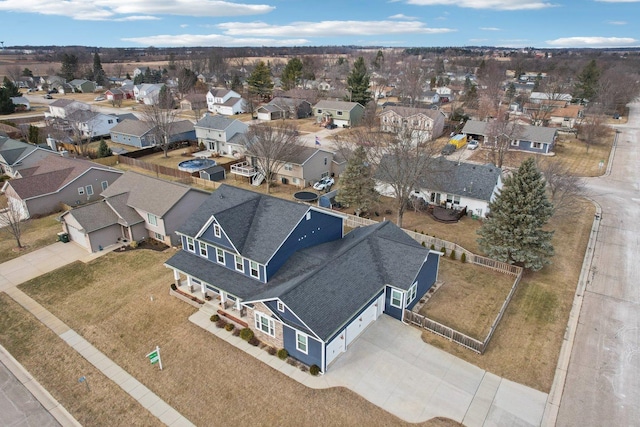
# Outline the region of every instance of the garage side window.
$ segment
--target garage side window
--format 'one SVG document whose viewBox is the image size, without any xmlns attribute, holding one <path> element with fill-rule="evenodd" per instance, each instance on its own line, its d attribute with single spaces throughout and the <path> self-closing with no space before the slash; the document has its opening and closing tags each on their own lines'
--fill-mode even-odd
<svg viewBox="0 0 640 427">
<path fill-rule="evenodd" d="M 407 303 L 409 303 L 413 301 L 416 297 L 417 291 L 417 282 L 416 282 L 409 288 L 407 296 Z"/>
<path fill-rule="evenodd" d="M 391 306 L 398 308 L 402 308 L 402 292 L 398 290 L 392 288 L 391 292 L 391 296 L 390 300 Z"/>
<path fill-rule="evenodd" d="M 301 352 L 305 354 L 308 354 L 308 336 L 299 332 L 296 331 L 296 349 Z"/>
</svg>

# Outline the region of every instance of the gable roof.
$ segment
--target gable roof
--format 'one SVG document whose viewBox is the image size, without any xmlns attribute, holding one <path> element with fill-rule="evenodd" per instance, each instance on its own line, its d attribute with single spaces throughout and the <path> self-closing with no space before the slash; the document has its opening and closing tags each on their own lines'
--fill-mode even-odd
<svg viewBox="0 0 640 427">
<path fill-rule="evenodd" d="M 209 194 L 205 192 L 179 183 L 164 180 L 141 174 L 135 172 L 127 171 L 111 185 L 101 193 L 102 197 L 109 199 L 117 195 L 129 194 L 126 200 L 126 205 L 162 217 L 178 203 L 185 195 L 191 191 Z"/>
<path fill-rule="evenodd" d="M 361 104 L 354 102 L 339 101 L 321 100 L 313 108 L 343 110 L 350 111 L 356 107 L 359 106 L 364 109 L 364 108 Z"/>
<path fill-rule="evenodd" d="M 189 120 L 180 120 L 172 123 L 171 127 L 170 132 L 172 135 L 190 132 L 194 131 L 194 124 Z"/>
<path fill-rule="evenodd" d="M 309 207 L 303 204 L 286 200 L 223 184 L 189 217 L 176 232 L 194 237 L 208 221 L 213 216 L 239 253 L 248 258 L 263 264 L 267 262 L 307 211 Z"/>
<path fill-rule="evenodd" d="M 275 97 L 266 105 L 270 105 L 280 107 L 296 108 L 302 104 L 305 103 L 309 104 L 309 102 L 303 99 L 297 98 Z"/>
<path fill-rule="evenodd" d="M 484 121 L 468 120 L 465 124 L 461 132 L 465 134 L 481 135 L 485 136 L 487 126 L 487 122 Z"/>
<path fill-rule="evenodd" d="M 236 119 L 231 119 L 225 116 L 221 115 L 213 115 L 206 113 L 195 125 L 195 127 L 207 128 L 217 130 L 224 130 L 228 128 Z"/>
<path fill-rule="evenodd" d="M 522 134 L 516 139 L 535 142 L 548 143 L 553 143 L 557 132 L 556 128 L 545 127 L 541 126 L 524 126 Z"/>
<path fill-rule="evenodd" d="M 5 137 L 0 136 L 0 162 L 5 163 L 8 165 L 12 165 L 24 157 L 41 148 L 31 144 Z"/>
<path fill-rule="evenodd" d="M 333 153 L 329 151 L 313 147 L 302 146 L 296 153 L 289 157 L 283 160 L 286 162 L 301 165 L 307 161 L 318 152 L 323 152 L 329 155 L 333 155 Z"/>
<path fill-rule="evenodd" d="M 81 226 L 86 233 L 89 233 L 118 223 L 118 216 L 107 204 L 104 200 L 99 201 L 75 208 L 62 214 L 61 218 L 67 215 L 71 215 Z"/>
<path fill-rule="evenodd" d="M 385 106 L 380 114 L 384 114 L 388 112 L 394 112 L 400 116 L 406 118 L 421 114 L 426 116 L 434 120 L 438 119 L 438 116 L 442 117 L 441 113 L 436 110 L 421 108 L 415 108 L 400 106 Z"/>
<path fill-rule="evenodd" d="M 501 169 L 492 164 L 481 165 L 469 163 L 451 161 L 443 157 L 437 157 L 428 167 L 429 171 L 420 177 L 419 184 L 420 188 L 439 191 L 486 201 L 490 201 L 493 192 L 500 179 L 502 173 Z"/>
<path fill-rule="evenodd" d="M 134 136 L 141 137 L 150 132 L 151 128 L 147 122 L 140 120 L 125 119 L 110 129 L 110 133 L 115 133 Z"/>
</svg>

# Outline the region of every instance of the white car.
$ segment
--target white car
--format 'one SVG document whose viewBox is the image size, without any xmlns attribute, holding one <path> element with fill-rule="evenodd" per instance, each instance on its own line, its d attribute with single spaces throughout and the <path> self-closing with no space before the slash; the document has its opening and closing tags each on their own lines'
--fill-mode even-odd
<svg viewBox="0 0 640 427">
<path fill-rule="evenodd" d="M 313 186 L 314 189 L 320 191 L 329 191 L 331 187 L 334 183 L 335 182 L 333 178 L 329 177 L 325 177 L 320 180 L 320 181 L 316 182 Z"/>
<path fill-rule="evenodd" d="M 94 101 L 104 101 L 105 99 L 105 97 L 101 95 L 102 96 L 98 96 L 94 98 Z"/>
<path fill-rule="evenodd" d="M 470 140 L 467 145 L 467 149 L 472 150 L 476 150 L 474 149 L 478 148 L 479 142 L 476 140 Z"/>
</svg>

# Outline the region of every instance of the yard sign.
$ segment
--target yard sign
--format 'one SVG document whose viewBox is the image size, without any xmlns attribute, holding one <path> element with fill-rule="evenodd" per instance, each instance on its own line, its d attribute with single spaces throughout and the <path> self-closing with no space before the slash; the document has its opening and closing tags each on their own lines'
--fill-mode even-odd
<svg viewBox="0 0 640 427">
<path fill-rule="evenodd" d="M 160 370 L 162 370 L 162 364 L 160 354 L 160 350 L 158 346 L 156 346 L 156 349 L 145 356 L 150 359 L 151 364 L 155 364 L 158 363 L 159 365 Z"/>
</svg>

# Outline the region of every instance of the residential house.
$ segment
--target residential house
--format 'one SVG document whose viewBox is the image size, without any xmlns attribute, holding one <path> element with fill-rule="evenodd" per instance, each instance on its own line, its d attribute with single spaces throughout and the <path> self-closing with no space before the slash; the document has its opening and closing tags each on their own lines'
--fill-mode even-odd
<svg viewBox="0 0 640 427">
<path fill-rule="evenodd" d="M 0 169 L 2 174 L 14 178 L 21 178 L 20 170 L 30 168 L 37 164 L 44 159 L 52 155 L 58 155 L 49 149 L 40 147 L 35 145 L 16 140 L 8 137 L 0 136 Z"/>
<path fill-rule="evenodd" d="M 573 98 L 571 94 L 565 93 L 556 93 L 536 92 L 532 92 L 529 96 L 529 101 L 535 103 L 542 103 L 548 101 L 562 101 L 566 103 L 570 103 Z"/>
<path fill-rule="evenodd" d="M 342 127 L 347 127 L 356 126 L 364 116 L 365 108 L 361 104 L 354 102 L 338 101 L 322 100 L 313 106 L 313 113 L 319 123 L 332 123 Z"/>
<path fill-rule="evenodd" d="M 482 165 L 455 161 L 451 161 L 443 157 L 438 157 L 433 159 L 419 179 L 415 189 L 412 193 L 412 197 L 421 199 L 430 204 L 456 210 L 465 210 L 479 217 L 486 217 L 489 212 L 489 203 L 493 201 L 502 187 L 502 170 L 491 164 Z M 375 176 L 377 185 L 376 189 L 385 196 L 395 197 L 388 178 L 385 171 L 393 170 L 388 167 L 378 168 Z M 383 157 L 382 162 L 391 162 L 391 157 Z"/>
<path fill-rule="evenodd" d="M 418 99 L 419 101 L 424 103 L 427 104 L 438 104 L 440 101 L 440 94 L 436 91 L 430 90 L 426 90 Z"/>
<path fill-rule="evenodd" d="M 177 245 L 180 241 L 175 232 L 178 226 L 208 198 L 209 193 L 178 183 L 164 180 L 128 171 L 109 186 L 101 194 L 101 200 L 68 211 L 60 216 L 64 231 L 68 233 L 71 240 L 86 248 L 90 252 L 95 252 L 120 241 L 139 241 L 149 237 L 168 245 Z"/>
<path fill-rule="evenodd" d="M 274 168 L 278 172 L 271 178 L 275 181 L 296 186 L 300 188 L 304 188 L 311 185 L 320 179 L 327 176 L 339 176 L 344 170 L 347 164 L 336 153 L 316 147 L 301 146 L 299 150 L 293 155 L 277 163 Z M 259 171 L 257 167 L 250 168 L 260 163 L 256 160 L 260 157 L 251 154 L 250 150 L 246 153 L 247 161 L 231 166 L 231 173 L 242 176 L 255 176 L 260 172 L 264 177 L 264 171 Z"/>
<path fill-rule="evenodd" d="M 109 135 L 112 128 L 118 124 L 118 118 L 114 115 L 101 113 L 96 111 L 86 110 L 80 110 L 82 109 L 73 111 L 67 115 L 67 121 L 72 129 L 79 131 L 83 137 L 91 139 L 97 137 Z"/>
<path fill-rule="evenodd" d="M 112 101 L 124 100 L 125 99 L 125 95 L 124 91 L 118 88 L 111 88 L 106 91 L 105 94 L 107 100 Z"/>
<path fill-rule="evenodd" d="M 206 94 L 191 93 L 193 94 L 187 94 L 180 102 L 180 109 L 188 111 L 206 111 L 208 107 L 207 103 Z"/>
<path fill-rule="evenodd" d="M 209 91 L 206 95 L 207 108 L 210 112 L 229 116 L 246 112 L 244 106 L 245 102 L 241 95 L 234 91 L 226 89 L 214 88 Z"/>
<path fill-rule="evenodd" d="M 297 119 L 309 117 L 312 111 L 311 104 L 307 101 L 303 99 L 299 99 L 279 97 L 274 97 L 269 103 L 258 108 L 257 113 L 259 120 L 293 119 Z"/>
<path fill-rule="evenodd" d="M 74 89 L 75 92 L 86 93 L 91 93 L 95 92 L 97 87 L 96 83 L 88 80 L 82 79 L 74 79 L 67 83 Z"/>
<path fill-rule="evenodd" d="M 30 104 L 29 100 L 25 97 L 21 96 L 17 97 L 10 97 L 11 102 L 14 104 L 16 111 L 26 111 L 30 110 Z"/>
<path fill-rule="evenodd" d="M 445 120 L 444 116 L 441 111 L 421 108 L 415 108 L 396 106 L 386 106 L 379 115 L 380 119 L 380 131 L 385 132 L 399 133 L 404 130 L 410 131 L 414 140 L 418 142 L 433 140 L 441 136 L 444 130 Z"/>
<path fill-rule="evenodd" d="M 563 128 L 574 129 L 579 122 L 584 116 L 584 106 L 576 104 L 572 104 L 564 107 L 553 109 L 549 114 L 549 124 L 553 126 L 558 126 Z"/>
<path fill-rule="evenodd" d="M 131 119 L 125 119 L 113 127 L 110 131 L 111 141 L 140 148 L 156 145 L 158 137 L 149 123 L 143 120 Z M 195 128 L 192 122 L 188 120 L 182 120 L 172 123 L 170 130 L 169 143 L 196 140 Z"/>
<path fill-rule="evenodd" d="M 57 155 L 50 155 L 30 168 L 20 170 L 21 178 L 6 181 L 2 189 L 8 199 L 9 203 L 17 209 L 23 219 L 39 215 L 44 215 L 61 210 L 63 204 L 74 206 L 94 201 L 99 198 L 99 192 L 105 189 L 115 181 L 124 172 L 85 160 L 68 158 Z"/>
<path fill-rule="evenodd" d="M 135 68 L 133 72 L 133 76 L 134 80 L 138 75 L 143 75 L 150 71 L 149 67 L 144 66 L 140 66 L 140 67 Z"/>
<path fill-rule="evenodd" d="M 557 134 L 557 128 L 553 128 L 540 126 L 520 125 L 521 130 L 517 135 L 513 135 L 508 149 L 544 154 L 550 154 L 555 145 Z M 472 120 L 467 120 L 461 132 L 476 139 L 486 146 L 492 144 L 489 126 L 488 122 Z"/>
<path fill-rule="evenodd" d="M 163 84 L 143 84 L 134 86 L 134 97 L 137 102 L 143 103 L 146 105 L 154 105 L 156 102 Z"/>
<path fill-rule="evenodd" d="M 164 264 L 173 271 L 175 284 L 183 289 L 199 294 L 220 316 L 240 326 L 251 328 L 258 339 L 275 348 L 284 348 L 290 356 L 310 366 L 316 364 L 324 373 L 342 352 L 347 351 L 354 340 L 383 313 L 402 321 L 406 309 L 411 309 L 433 285 L 437 277 L 440 254 L 423 247 L 392 223 L 387 221 L 366 227 L 360 227 L 344 235 L 343 218 L 331 211 L 222 184 L 176 231 L 182 239 L 182 248 Z"/>
<path fill-rule="evenodd" d="M 91 110 L 91 106 L 89 104 L 75 100 L 65 98 L 61 98 L 55 100 L 49 104 L 49 113 L 44 116 L 62 119 L 67 119 L 68 115 L 72 112 L 78 110 Z"/>
<path fill-rule="evenodd" d="M 205 114 L 195 125 L 195 133 L 199 144 L 204 144 L 207 150 L 211 150 L 225 157 L 237 158 L 242 156 L 244 152 L 243 135 L 248 131 L 248 125 L 238 120 L 219 115 Z"/>
</svg>

